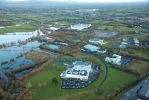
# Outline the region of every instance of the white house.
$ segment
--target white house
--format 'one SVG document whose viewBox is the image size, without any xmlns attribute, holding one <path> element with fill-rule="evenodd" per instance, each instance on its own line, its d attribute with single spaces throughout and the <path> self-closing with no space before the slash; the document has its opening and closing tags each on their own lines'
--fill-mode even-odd
<svg viewBox="0 0 149 100">
<path fill-rule="evenodd" d="M 108 42 L 106 42 L 102 39 L 95 38 L 88 41 L 91 43 L 96 44 L 102 44 L 100 45 L 105 44 Z"/>
<path fill-rule="evenodd" d="M 117 65 L 121 65 L 121 56 L 119 55 L 114 54 L 112 58 L 108 57 L 105 58 L 105 62 L 106 61 L 113 64 Z"/>
<path fill-rule="evenodd" d="M 77 61 L 73 62 L 73 64 L 69 66 L 67 66 L 67 70 L 62 72 L 60 75 L 62 79 L 63 77 L 64 79 L 67 78 L 76 78 L 82 80 L 88 80 L 89 74 L 92 70 L 91 65 L 93 64 L 90 62 L 80 61 Z"/>
<path fill-rule="evenodd" d="M 121 48 L 126 48 L 128 44 L 127 42 L 121 42 L 120 47 Z"/>
<path fill-rule="evenodd" d="M 135 44 L 139 44 L 140 43 L 138 38 L 133 38 L 133 40 Z"/>
</svg>

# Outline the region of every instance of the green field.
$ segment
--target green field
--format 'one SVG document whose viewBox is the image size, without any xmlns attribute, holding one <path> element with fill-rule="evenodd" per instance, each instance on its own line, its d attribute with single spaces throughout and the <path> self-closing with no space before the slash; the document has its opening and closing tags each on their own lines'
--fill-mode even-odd
<svg viewBox="0 0 149 100">
<path fill-rule="evenodd" d="M 134 75 L 126 73 L 125 73 L 121 71 L 114 69 L 110 67 L 109 66 L 109 71 L 107 80 L 105 82 L 101 87 L 104 91 L 104 93 L 100 95 L 95 95 L 95 92 L 96 88 L 103 79 L 105 75 L 103 74 L 101 74 L 101 77 L 96 81 L 89 86 L 85 88 L 77 90 L 61 90 L 60 88 L 61 82 L 60 73 L 66 68 L 62 65 L 60 68 L 56 66 L 61 63 L 58 63 L 57 61 L 52 65 L 47 66 L 50 67 L 55 66 L 53 69 L 49 70 L 42 71 L 42 72 L 32 77 L 26 81 L 24 85 L 28 83 L 29 81 L 33 86 L 29 89 L 34 92 L 33 99 L 34 100 L 68 100 L 66 99 L 75 100 L 93 100 L 97 98 L 102 95 L 105 96 L 109 94 L 114 91 L 115 88 L 120 87 L 126 84 L 131 82 L 137 78 L 139 77 Z M 90 58 L 86 58 L 87 57 L 86 55 L 84 56 L 80 55 L 82 56 L 77 56 L 77 58 L 85 58 L 85 61 L 86 60 L 96 62 L 101 64 L 101 66 L 103 66 L 102 62 L 96 58 L 92 57 Z M 47 87 L 43 88 L 38 88 L 38 84 L 44 82 L 48 83 L 47 84 Z M 53 78 L 55 77 L 57 78 L 59 83 L 56 85 L 52 85 L 52 78 Z M 67 56 L 66 56 L 62 58 L 71 58 Z M 104 67 L 101 68 L 104 70 Z"/>
<path fill-rule="evenodd" d="M 32 32 L 38 29 L 39 27 L 40 29 L 40 26 L 36 26 L 29 24 L 25 24 L 27 25 L 15 26 L 9 26 L 5 28 L 1 28 L 0 30 L 0 34 L 7 33 L 20 32 Z"/>
<path fill-rule="evenodd" d="M 52 100 L 52 99 L 56 100 L 61 98 L 67 98 L 67 95 L 75 95 L 79 92 L 80 94 L 84 92 L 85 91 L 92 92 L 93 94 L 93 92 L 100 81 L 100 80 L 97 81 L 88 87 L 83 89 L 75 90 L 62 90 L 60 89 L 61 81 L 60 76 L 59 76 L 62 71 L 66 69 L 63 66 L 61 69 L 55 68 L 50 70 L 44 71 L 33 77 L 26 81 L 28 82 L 25 83 L 30 82 L 33 86 L 30 90 L 34 92 L 35 94 L 33 96 L 33 100 L 41 100 L 48 99 Z M 43 83 L 41 82 L 45 82 L 47 83 L 47 87 L 43 88 L 39 88 L 36 86 L 40 83 Z M 53 78 L 55 77 L 57 78 L 59 83 L 56 85 L 52 85 L 52 78 Z M 64 100 L 66 99 L 62 99 Z"/>
<path fill-rule="evenodd" d="M 136 55 L 143 56 L 141 57 L 149 58 L 149 51 L 147 50 L 148 51 L 137 50 L 133 50 L 133 53 Z"/>
<path fill-rule="evenodd" d="M 99 26 L 98 29 L 105 30 L 105 28 L 108 28 L 108 30 L 113 31 L 118 31 L 122 32 L 129 31 L 137 31 L 144 30 L 146 29 L 140 28 L 130 28 L 124 25 L 120 25 L 120 27 L 118 24 L 117 29 L 115 25 L 101 25 L 103 26 Z"/>
<path fill-rule="evenodd" d="M 61 22 L 63 21 L 57 23 L 60 25 L 63 24 L 69 26 L 67 25 L 71 25 L 71 23 L 67 22 Z"/>
<path fill-rule="evenodd" d="M 102 20 L 94 20 L 89 23 L 91 24 L 98 24 L 102 23 Z"/>
<path fill-rule="evenodd" d="M 142 74 L 146 72 L 149 68 L 149 62 L 146 61 L 136 60 L 134 61 L 125 67 L 128 69 L 139 73 L 140 74 Z"/>
<path fill-rule="evenodd" d="M 104 44 L 101 45 L 104 47 L 110 47 L 111 45 L 111 41 L 110 40 L 106 40 L 104 41 L 108 43 Z"/>
<path fill-rule="evenodd" d="M 149 33 L 145 33 L 143 34 L 139 34 L 135 37 L 138 37 L 140 41 L 149 41 Z"/>
<path fill-rule="evenodd" d="M 131 74 L 123 72 L 119 70 L 117 70 L 113 68 L 109 67 L 108 70 L 109 68 L 109 72 L 108 77 L 106 81 L 101 88 L 105 89 L 104 90 L 104 95 L 108 95 L 109 94 L 113 91 L 114 91 L 114 89 L 122 86 L 127 84 L 128 83 L 129 83 L 138 78 L 138 76 Z"/>
</svg>

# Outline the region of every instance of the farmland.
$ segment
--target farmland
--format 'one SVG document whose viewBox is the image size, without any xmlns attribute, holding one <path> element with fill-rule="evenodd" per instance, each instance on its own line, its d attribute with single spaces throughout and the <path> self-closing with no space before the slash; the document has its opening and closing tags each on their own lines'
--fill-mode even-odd
<svg viewBox="0 0 149 100">
<path fill-rule="evenodd" d="M 2 82 L 4 77 L 6 78 L 6 82 L 1 83 L 0 88 L 2 88 L 0 94 L 0 99 L 13 100 L 13 99 L 26 100 L 32 98 L 34 100 L 97 100 L 104 98 L 106 98 L 102 100 L 120 100 L 124 93 L 129 89 L 135 85 L 132 83 L 137 81 L 138 79 L 140 83 L 148 75 L 149 67 L 149 17 L 148 5 L 139 3 L 127 4 L 122 4 L 116 3 L 111 4 L 81 3 L 62 3 L 50 1 L 51 2 L 38 2 L 30 4 L 26 3 L 20 4 L 22 2 L 16 2 L 11 5 L 8 2 L 8 5 L 0 5 L 0 36 L 5 36 L 10 38 L 10 43 L 6 42 L 0 42 L 0 53 L 6 55 L 0 58 L 1 62 L 0 69 L 0 82 Z M 86 61 L 91 62 L 92 66 L 99 65 L 99 70 L 98 78 L 87 86 L 87 87 L 71 89 L 61 89 L 62 81 L 62 77 L 59 75 L 68 68 L 75 61 Z M 28 89 L 27 93 L 19 97 L 13 95 L 13 92 L 20 87 L 24 87 Z M 17 73 L 13 73 L 14 66 L 22 69 L 21 76 Z M 10 37 L 16 36 L 17 32 L 21 33 L 17 36 L 23 36 L 18 40 Z M 32 65 L 34 67 L 23 69 L 28 65 Z M 114 54 L 119 55 L 120 59 L 115 58 Z M 55 79 L 59 82 L 54 84 L 53 79 Z M 4 60 L 3 59 L 9 56 L 10 56 L 10 59 Z M 91 47 L 85 48 L 87 44 Z M 82 82 L 87 82 L 88 80 L 79 81 Z M 5 84 L 9 87 L 6 90 Z M 24 33 L 22 32 L 34 32 L 32 33 Z M 126 59 L 122 63 L 122 58 Z M 90 73 L 88 77 L 91 77 L 91 71 Z M 91 39 L 95 42 L 90 42 Z M 104 45 L 103 41 L 107 42 Z M 26 95 L 29 93 L 29 98 Z M 11 52 L 11 55 L 7 55 Z M 124 66 L 121 64 L 125 63 Z M 7 78 L 7 76 L 12 78 Z M 117 60 L 110 60 L 115 59 Z"/>
</svg>

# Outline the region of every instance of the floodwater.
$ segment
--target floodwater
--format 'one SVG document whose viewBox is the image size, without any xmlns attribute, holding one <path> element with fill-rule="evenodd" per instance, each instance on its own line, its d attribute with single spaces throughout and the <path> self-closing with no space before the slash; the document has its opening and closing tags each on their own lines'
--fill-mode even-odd
<svg viewBox="0 0 149 100">
<path fill-rule="evenodd" d="M 68 46 L 68 43 L 60 42 L 54 42 L 61 45 Z"/>
<path fill-rule="evenodd" d="M 33 49 L 38 49 L 40 48 L 36 48 L 41 44 L 39 42 L 35 41 L 33 42 L 31 42 L 26 44 L 19 47 L 20 46 L 16 46 L 5 48 L 0 49 L 0 55 L 1 55 L 0 59 L 0 63 L 2 63 L 2 62 L 10 60 L 11 58 L 15 58 L 20 55 L 31 51 Z"/>
<path fill-rule="evenodd" d="M 9 43 L 13 42 L 17 43 L 19 40 L 24 41 L 31 38 L 32 37 L 38 36 L 37 35 L 37 30 L 33 32 L 21 32 L 7 33 L 3 34 L 5 35 L 0 35 L 0 45 L 4 43 Z M 40 34 L 41 35 L 39 36 L 44 35 L 39 29 Z"/>
<path fill-rule="evenodd" d="M 59 49 L 60 46 L 59 45 L 51 44 L 47 44 L 46 46 L 50 47 L 52 49 L 57 49 L 55 50 Z"/>
<path fill-rule="evenodd" d="M 29 42 L 27 42 L 27 44 L 20 46 L 19 45 L 18 41 L 24 41 L 31 38 L 32 37 L 38 36 L 37 35 L 37 30 L 33 32 L 21 32 L 11 33 L 7 33 L 3 35 L 0 35 L 0 45 L 4 44 L 8 44 L 7 45 L 11 43 L 11 42 L 15 43 L 15 46 L 2 48 L 0 50 L 0 76 L 2 77 L 6 80 L 6 84 L 9 84 L 9 78 L 3 73 L 6 72 L 7 72 L 11 70 L 14 70 L 20 67 L 23 67 L 28 64 L 31 64 L 36 63 L 34 61 L 26 58 L 25 55 L 27 53 L 33 51 L 31 50 L 36 50 L 42 52 L 44 51 L 41 51 L 39 47 L 39 46 L 41 43 L 37 41 Z M 32 67 L 31 69 L 25 70 L 21 72 L 15 74 L 19 77 L 20 77 L 32 70 Z M 52 57 L 54 57 L 54 53 L 49 53 L 45 52 L 47 54 L 52 55 Z M 52 45 L 50 45 L 51 47 L 59 49 L 57 48 L 59 47 Z M 40 30 L 39 33 L 40 31 L 40 36 L 43 35 L 44 35 Z M 3 62 L 7 62 L 8 63 L 3 63 Z M 11 60 L 12 58 L 13 60 L 13 61 Z M 20 56 L 21 55 L 23 56 Z"/>
</svg>

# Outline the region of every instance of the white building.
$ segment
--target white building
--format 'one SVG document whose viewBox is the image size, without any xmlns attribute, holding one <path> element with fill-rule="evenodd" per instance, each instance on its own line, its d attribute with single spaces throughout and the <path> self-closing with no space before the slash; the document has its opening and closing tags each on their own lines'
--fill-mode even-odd
<svg viewBox="0 0 149 100">
<path fill-rule="evenodd" d="M 125 42 L 129 41 L 128 40 L 128 38 L 123 38 L 122 40 Z"/>
<path fill-rule="evenodd" d="M 106 51 L 106 49 L 99 47 L 89 44 L 88 44 L 84 46 L 84 48 L 89 50 L 93 52 L 105 53 Z"/>
<path fill-rule="evenodd" d="M 138 38 L 133 38 L 133 40 L 135 44 L 139 44 L 140 43 Z"/>
<path fill-rule="evenodd" d="M 48 28 L 53 31 L 59 30 L 61 28 L 53 27 Z"/>
<path fill-rule="evenodd" d="M 91 43 L 96 44 L 102 44 L 100 45 L 105 44 L 108 42 L 106 42 L 102 39 L 95 38 L 88 41 Z"/>
<path fill-rule="evenodd" d="M 121 42 L 120 47 L 121 48 L 126 48 L 128 44 L 127 42 Z"/>
<path fill-rule="evenodd" d="M 93 64 L 90 62 L 80 61 L 76 61 L 74 62 L 73 63 L 73 64 L 69 66 L 67 66 L 67 70 L 62 72 L 61 75 L 60 73 L 61 78 L 76 78 L 82 80 L 88 80 L 89 74 L 92 70 L 91 65 Z"/>
<path fill-rule="evenodd" d="M 91 24 L 74 24 L 76 25 L 71 25 L 70 28 L 72 30 L 76 30 L 80 31 L 86 28 L 92 27 L 91 26 Z"/>
<path fill-rule="evenodd" d="M 121 65 L 121 56 L 119 55 L 114 54 L 112 58 L 108 57 L 105 58 L 105 62 L 106 61 L 113 64 L 117 65 Z"/>
</svg>

